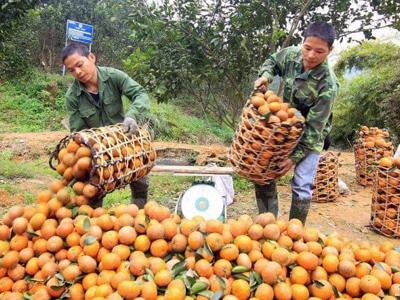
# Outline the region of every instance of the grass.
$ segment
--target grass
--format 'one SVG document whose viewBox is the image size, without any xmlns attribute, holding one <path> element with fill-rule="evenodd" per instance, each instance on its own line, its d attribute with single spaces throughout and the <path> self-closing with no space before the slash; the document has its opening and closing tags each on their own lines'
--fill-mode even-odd
<svg viewBox="0 0 400 300">
<path fill-rule="evenodd" d="M 8 125 L 1 129 L 0 132 L 10 131 L 27 132 L 59 130 L 62 129 L 61 121 L 66 115 L 64 107 L 64 95 L 70 79 L 56 75 L 35 71 L 26 77 L 16 79 L 3 83 L 0 87 L 0 109 L 3 113 L 0 117 L 0 123 Z M 51 86 L 57 86 L 55 94 L 50 93 Z"/>
<path fill-rule="evenodd" d="M 32 161 L 17 161 L 13 159 L 13 153 L 7 149 L 6 151 L 0 152 L 0 177 L 7 179 L 12 179 L 21 178 L 30 179 L 36 177 L 38 175 L 56 177 L 59 175 L 55 171 L 47 167 L 47 161 L 43 158 L 36 159 Z"/>
<path fill-rule="evenodd" d="M 150 112 L 147 117 L 149 118 L 157 140 L 170 141 L 185 143 L 200 144 L 215 143 L 217 142 L 230 143 L 233 136 L 233 130 L 214 121 L 209 121 L 185 114 L 181 108 L 175 105 L 168 103 L 158 103 L 152 100 L 151 105 Z M 129 103 L 125 98 L 124 104 L 126 108 L 129 104 Z"/>
</svg>

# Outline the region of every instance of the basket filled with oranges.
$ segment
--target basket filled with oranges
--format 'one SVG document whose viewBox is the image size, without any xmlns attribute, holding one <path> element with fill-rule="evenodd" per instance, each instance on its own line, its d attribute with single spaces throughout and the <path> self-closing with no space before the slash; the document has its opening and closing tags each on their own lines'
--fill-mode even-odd
<svg viewBox="0 0 400 300">
<path fill-rule="evenodd" d="M 383 157 L 391 157 L 393 154 L 393 145 L 389 138 L 389 133 L 387 130 L 371 127 L 362 126 L 357 134 L 357 138 L 354 144 L 355 165 L 356 173 L 356 179 L 359 184 L 363 186 L 373 186 L 374 169 L 378 161 Z"/>
<path fill-rule="evenodd" d="M 332 202 L 336 200 L 339 194 L 338 175 L 339 163 L 339 159 L 340 153 L 336 153 L 329 151 L 327 152 L 323 152 L 320 157 L 317 172 L 314 181 L 313 189 L 312 194 L 312 201 L 317 202 Z"/>
<path fill-rule="evenodd" d="M 60 141 L 51 155 L 49 163 L 51 167 L 55 170 L 63 177 L 62 182 L 64 186 L 71 185 L 76 195 L 85 197 L 88 200 L 101 196 L 116 189 L 123 187 L 132 182 L 148 174 L 153 166 L 156 158 L 156 153 L 151 143 L 151 136 L 148 130 L 144 128 L 139 128 L 138 132 L 134 135 L 128 135 L 125 130 L 122 124 L 118 124 L 104 127 L 88 129 L 73 133 L 67 136 Z M 79 201 L 78 205 L 84 203 L 88 201 Z"/>
<path fill-rule="evenodd" d="M 229 157 L 233 168 L 239 175 L 259 184 L 266 184 L 281 176 L 280 171 L 280 166 L 289 156 L 296 146 L 303 133 L 305 124 L 305 119 L 297 109 L 290 107 L 288 103 L 283 103 L 282 98 L 270 91 L 265 92 L 267 93 L 256 92 L 246 103 L 243 109 L 240 121 L 230 148 Z"/>
<path fill-rule="evenodd" d="M 375 176 L 372 191 L 371 218 L 370 223 L 373 228 L 384 235 L 390 237 L 400 237 L 400 158 L 385 157 L 380 159 L 379 164 L 375 169 Z"/>
</svg>

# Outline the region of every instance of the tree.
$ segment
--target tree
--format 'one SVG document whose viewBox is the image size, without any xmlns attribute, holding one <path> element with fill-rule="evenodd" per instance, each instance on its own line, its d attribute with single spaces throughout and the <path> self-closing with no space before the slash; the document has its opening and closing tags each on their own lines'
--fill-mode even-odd
<svg viewBox="0 0 400 300">
<path fill-rule="evenodd" d="M 354 137 L 355 130 L 361 125 L 381 127 L 390 129 L 393 137 L 398 140 L 400 136 L 400 116 L 399 112 L 400 102 L 399 98 L 400 76 L 400 70 L 392 66 L 397 66 L 400 62 L 400 47 L 390 43 L 383 43 L 370 41 L 351 48 L 342 53 L 340 59 L 336 65 L 336 72 L 340 76 L 341 84 L 341 89 L 337 101 L 334 106 L 333 114 L 334 118 L 332 136 L 336 144 L 343 144 L 348 145 Z M 350 79 L 346 78 L 352 70 L 357 70 L 359 74 Z"/>
<path fill-rule="evenodd" d="M 15 26 L 15 22 L 20 21 L 27 13 L 31 9 L 38 3 L 38 0 L 25 0 L 17 1 L 9 0 L 5 0 L 1 2 L 0 11 L 0 43 L 2 43 L 4 38 L 9 32 L 12 27 Z"/>
<path fill-rule="evenodd" d="M 218 120 L 233 128 L 241 112 L 243 105 L 251 91 L 252 81 L 256 78 L 258 69 L 267 56 L 281 47 L 299 43 L 302 39 L 301 32 L 311 21 L 326 20 L 333 23 L 342 39 L 355 29 L 349 26 L 359 19 L 361 27 L 368 23 L 376 27 L 385 25 L 373 22 L 374 15 L 365 11 L 366 7 L 377 9 L 394 19 L 393 15 L 399 8 L 399 4 L 394 4 L 394 8 L 389 9 L 389 3 L 384 11 L 381 4 L 359 1 L 360 7 L 354 7 L 353 2 L 349 0 L 331 1 L 327 0 L 319 1 L 312 0 L 300 1 L 257 0 L 251 1 L 244 0 L 194 1 L 179 0 L 171 1 L 164 0 L 158 5 L 154 2 L 139 1 L 131 5 L 132 16 L 132 39 L 135 43 L 135 50 L 125 61 L 125 67 L 131 75 L 143 82 L 156 96 L 159 101 L 167 101 L 179 97 L 186 97 L 185 102 L 196 111 L 212 113 Z M 368 36 L 369 28 L 363 32 Z"/>
<path fill-rule="evenodd" d="M 0 65 L 10 77 L 21 73 L 33 66 L 44 68 L 47 72 L 60 72 L 62 64 L 60 54 L 65 42 L 65 30 L 67 18 L 73 20 L 94 25 L 94 38 L 93 51 L 97 54 L 99 63 L 120 67 L 123 58 L 127 57 L 133 44 L 128 37 L 130 33 L 130 23 L 128 5 L 135 1 L 111 0 L 85 0 L 81 1 L 75 0 L 58 1 L 54 0 L 30 1 L 9 1 L 13 3 L 4 13 L 7 17 L 8 23 L 4 26 L 6 34 L 2 36 L 3 48 L 0 47 Z M 15 8 L 18 3 L 21 7 Z M 22 7 L 22 3 L 27 4 Z"/>
</svg>

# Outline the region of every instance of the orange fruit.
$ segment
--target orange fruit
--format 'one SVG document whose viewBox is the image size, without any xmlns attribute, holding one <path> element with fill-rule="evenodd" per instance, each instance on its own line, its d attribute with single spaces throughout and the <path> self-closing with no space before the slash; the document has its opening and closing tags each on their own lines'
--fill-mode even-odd
<svg viewBox="0 0 400 300">
<path fill-rule="evenodd" d="M 158 293 L 156 284 L 153 283 L 155 282 L 149 281 L 145 282 L 144 282 L 141 287 L 141 297 L 145 299 L 146 300 L 155 300 L 157 299 L 157 295 Z"/>
<path fill-rule="evenodd" d="M 240 252 L 249 253 L 252 249 L 252 243 L 250 237 L 246 235 L 238 235 L 234 240 L 234 244 L 236 245 Z"/>
<path fill-rule="evenodd" d="M 251 105 L 252 103 L 255 108 L 258 108 L 266 103 L 266 100 L 265 102 L 264 97 L 257 96 L 253 96 L 252 98 L 251 96 Z"/>
<path fill-rule="evenodd" d="M 273 250 L 271 254 L 271 260 L 276 262 L 283 266 L 286 266 L 289 262 L 289 252 L 287 249 L 280 247 L 278 247 Z"/>
<path fill-rule="evenodd" d="M 154 256 L 159 257 L 163 257 L 168 253 L 169 247 L 167 242 L 163 239 L 159 239 L 154 241 L 153 241 L 150 246 L 150 253 Z"/>
<path fill-rule="evenodd" d="M 239 300 L 244 300 L 249 298 L 250 296 L 250 286 L 248 282 L 242 279 L 237 279 L 233 281 L 231 287 L 231 291 L 232 295 L 236 296 Z"/>
<path fill-rule="evenodd" d="M 91 273 L 95 272 L 97 265 L 97 261 L 92 257 L 87 255 L 83 255 L 78 257 L 78 264 L 80 271 L 82 271 L 84 273 Z"/>
<path fill-rule="evenodd" d="M 304 285 L 298 284 L 292 284 L 291 287 L 291 291 L 292 299 L 295 300 L 304 300 L 309 299 L 309 291 Z"/>
<path fill-rule="evenodd" d="M 121 260 L 119 256 L 117 254 L 113 253 L 108 253 L 104 255 L 101 260 L 101 265 L 104 271 L 105 270 L 114 270 L 118 268 L 121 262 Z"/>
<path fill-rule="evenodd" d="M 232 267 L 231 263 L 227 260 L 223 259 L 220 259 L 215 262 L 213 268 L 215 276 L 216 275 L 220 277 L 226 277 L 226 278 L 230 277 L 232 271 Z"/>
<path fill-rule="evenodd" d="M 283 269 L 282 268 L 277 262 L 272 261 L 268 261 L 263 264 L 264 266 L 263 270 L 261 270 L 261 275 L 263 279 L 264 282 L 270 285 L 274 285 L 282 274 Z"/>
<path fill-rule="evenodd" d="M 71 264 L 65 268 L 61 273 L 65 279 L 65 280 L 70 281 L 72 281 L 76 279 L 81 273 L 81 272 L 78 265 L 74 264 Z"/>
<path fill-rule="evenodd" d="M 346 282 L 346 292 L 352 297 L 358 297 L 361 295 L 361 291 L 360 284 L 361 280 L 359 278 L 355 277 L 350 277 Z"/>
<path fill-rule="evenodd" d="M 178 233 L 178 234 L 174 236 L 172 240 L 171 239 L 172 249 L 176 252 L 185 252 L 187 245 L 187 238 L 185 235 Z M 190 236 L 190 233 L 189 234 Z"/>
<path fill-rule="evenodd" d="M 269 105 L 264 102 L 264 104 L 263 104 L 258 107 L 258 111 L 261 115 L 265 115 L 269 113 L 270 113 L 270 109 Z"/>
<path fill-rule="evenodd" d="M 375 295 L 379 293 L 381 289 L 381 283 L 377 277 L 370 275 L 366 275 L 361 278 L 360 285 L 361 290 L 366 293 L 370 293 L 375 294 Z"/>
<path fill-rule="evenodd" d="M 234 244 L 228 244 L 224 246 L 223 247 L 220 251 L 219 254 L 221 258 L 230 261 L 236 260 L 239 255 L 239 251 L 238 247 Z"/>
<path fill-rule="evenodd" d="M 342 260 L 339 262 L 338 269 L 339 274 L 340 274 L 346 278 L 349 278 L 355 276 L 356 272 L 356 266 L 354 263 L 354 262 L 347 260 Z"/>
<path fill-rule="evenodd" d="M 323 268 L 329 273 L 333 273 L 337 271 L 339 263 L 339 261 L 338 257 L 332 254 L 328 254 L 323 258 L 322 263 Z"/>
<path fill-rule="evenodd" d="M 341 275 L 337 273 L 335 273 L 330 275 L 328 280 L 332 285 L 332 286 L 336 287 L 336 288 L 339 292 L 343 292 L 345 288 L 346 284 L 346 279 Z"/>
<path fill-rule="evenodd" d="M 204 277 L 209 278 L 214 273 L 211 265 L 208 261 L 204 259 L 199 259 L 195 264 L 194 269 L 198 275 Z"/>
<path fill-rule="evenodd" d="M 285 282 L 278 282 L 274 287 L 274 291 L 275 299 L 280 300 L 290 300 L 292 297 L 292 290 L 289 284 Z"/>
<path fill-rule="evenodd" d="M 312 296 L 317 297 L 324 300 L 325 299 L 330 299 L 334 294 L 332 286 L 328 281 L 324 280 L 320 280 L 316 281 L 313 281 L 315 282 L 311 285 L 310 290 Z"/>
<path fill-rule="evenodd" d="M 140 285 L 138 285 L 135 281 L 129 280 L 125 280 L 127 281 L 122 281 L 118 286 L 117 290 L 119 295 L 123 297 L 124 299 L 128 299 L 129 300 L 134 299 L 140 295 L 141 289 Z"/>
<path fill-rule="evenodd" d="M 47 203 L 51 198 L 53 194 L 54 193 L 50 190 L 44 190 L 46 191 L 42 191 L 38 193 L 37 198 L 37 202 L 40 203 Z"/>
<path fill-rule="evenodd" d="M 387 168 L 391 168 L 393 166 L 393 162 L 392 158 L 388 157 L 384 157 L 379 160 L 379 165 L 382 167 Z"/>
<path fill-rule="evenodd" d="M 264 227 L 263 234 L 266 239 L 273 240 L 278 240 L 280 236 L 281 232 L 281 231 L 278 225 L 274 223 L 270 224 L 268 224 Z"/>
<path fill-rule="evenodd" d="M 219 251 L 224 245 L 224 243 L 222 235 L 218 233 L 211 233 L 206 236 L 206 241 L 208 245 L 213 252 Z"/>
<path fill-rule="evenodd" d="M 190 233 L 187 239 L 188 244 L 189 246 L 192 250 L 196 250 L 202 247 L 203 247 L 205 241 L 204 237 L 202 233 L 198 231 L 194 231 Z"/>
<path fill-rule="evenodd" d="M 269 110 L 274 113 L 278 112 L 281 108 L 281 103 L 277 102 L 270 102 L 269 105 Z"/>
<path fill-rule="evenodd" d="M 170 270 L 164 269 L 165 270 L 161 270 L 154 275 L 154 283 L 159 287 L 165 287 L 172 281 L 173 277 L 172 278 L 172 273 Z"/>
<path fill-rule="evenodd" d="M 300 252 L 297 257 L 297 263 L 301 266 L 307 270 L 314 270 L 318 265 L 318 257 L 314 254 L 310 252 L 304 251 L 302 252 Z"/>
<path fill-rule="evenodd" d="M 261 283 L 257 288 L 254 295 L 257 299 L 273 300 L 274 297 L 274 293 L 273 288 L 269 285 L 265 283 Z"/>
<path fill-rule="evenodd" d="M 310 279 L 307 270 L 300 266 L 297 266 L 293 268 L 290 274 L 290 278 L 292 283 L 296 284 L 300 284 L 305 285 Z"/>
</svg>

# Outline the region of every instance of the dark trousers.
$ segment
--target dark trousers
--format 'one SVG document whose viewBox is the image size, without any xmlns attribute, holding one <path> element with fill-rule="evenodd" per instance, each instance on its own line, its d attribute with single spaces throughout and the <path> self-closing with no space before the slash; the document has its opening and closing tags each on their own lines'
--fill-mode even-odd
<svg viewBox="0 0 400 300">
<path fill-rule="evenodd" d="M 270 212 L 274 214 L 276 218 L 277 217 L 278 211 L 278 201 L 277 186 L 276 181 L 272 181 L 272 182 L 266 185 L 262 185 L 254 184 L 255 188 L 256 200 L 258 208 L 260 214 L 266 212 Z"/>
<path fill-rule="evenodd" d="M 131 195 L 131 203 L 135 204 L 140 208 L 138 209 L 143 208 L 147 201 L 149 183 L 149 179 L 148 176 L 145 176 L 136 181 L 130 183 Z M 98 198 L 90 202 L 90 206 L 94 208 L 101 207 L 103 203 L 103 198 Z"/>
</svg>

